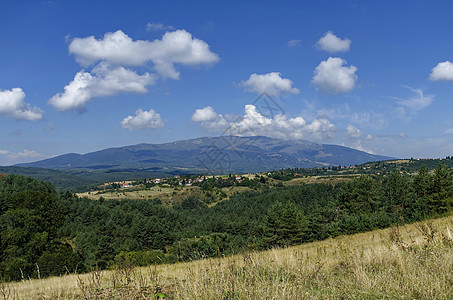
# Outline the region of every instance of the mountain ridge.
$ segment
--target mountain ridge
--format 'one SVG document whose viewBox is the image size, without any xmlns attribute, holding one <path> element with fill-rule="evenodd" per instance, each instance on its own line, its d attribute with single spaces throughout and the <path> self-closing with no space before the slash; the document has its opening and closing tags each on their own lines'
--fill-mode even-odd
<svg viewBox="0 0 453 300">
<path fill-rule="evenodd" d="M 304 140 L 283 140 L 260 136 L 247 137 L 229 136 L 204 137 L 157 144 L 145 143 L 104 149 L 84 154 L 70 153 L 34 162 L 18 164 L 14 166 L 37 167 L 55 169 L 70 169 L 113 170 L 134 169 L 155 171 L 164 170 L 168 171 L 182 169 L 202 173 L 249 172 L 255 172 L 285 168 L 304 168 L 345 165 L 355 165 L 371 161 L 386 160 L 392 159 L 392 157 L 372 154 L 343 146 L 327 144 L 319 144 Z"/>
</svg>

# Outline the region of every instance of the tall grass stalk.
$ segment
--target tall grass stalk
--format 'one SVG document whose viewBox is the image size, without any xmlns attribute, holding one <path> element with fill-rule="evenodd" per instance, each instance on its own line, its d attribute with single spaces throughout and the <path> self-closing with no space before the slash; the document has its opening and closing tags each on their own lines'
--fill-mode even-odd
<svg viewBox="0 0 453 300">
<path fill-rule="evenodd" d="M 453 239 L 452 235 L 453 221 L 450 217 L 427 222 L 348 236 L 282 249 L 274 249 L 263 252 L 244 252 L 230 257 L 207 259 L 185 263 L 137 268 L 127 265 L 113 271 L 102 271 L 96 270 L 89 274 L 73 275 L 5 284 L 0 284 L 0 295 L 4 299 L 160 299 L 225 299 L 394 299 L 453 299 Z"/>
</svg>

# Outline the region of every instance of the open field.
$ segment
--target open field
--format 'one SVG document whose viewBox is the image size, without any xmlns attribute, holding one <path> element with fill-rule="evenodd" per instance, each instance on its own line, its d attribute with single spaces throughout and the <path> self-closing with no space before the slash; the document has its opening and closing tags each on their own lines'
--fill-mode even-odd
<svg viewBox="0 0 453 300">
<path fill-rule="evenodd" d="M 169 198 L 178 194 L 186 195 L 199 187 L 185 187 L 180 189 L 176 189 L 172 187 L 164 186 L 155 186 L 148 189 L 141 189 L 137 190 L 136 188 L 132 189 L 120 189 L 116 191 L 98 192 L 92 192 L 78 193 L 77 196 L 82 197 L 87 197 L 94 200 L 98 200 L 101 196 L 102 197 L 107 200 L 114 199 L 147 199 L 160 198 L 161 200 Z"/>
<path fill-rule="evenodd" d="M 160 184 L 150 188 L 146 188 L 142 186 L 112 190 L 77 193 L 77 196 L 82 197 L 86 197 L 93 200 L 99 200 L 100 196 L 107 200 L 113 200 L 130 199 L 134 200 L 159 198 L 163 203 L 178 202 L 187 197 L 194 196 L 203 199 L 204 196 L 203 192 L 199 186 L 189 186 L 171 187 L 165 184 Z M 270 184 L 281 184 L 289 186 L 294 185 L 320 183 L 326 183 L 335 184 L 339 182 L 352 180 L 355 177 L 359 176 L 359 174 L 351 174 L 347 175 L 308 176 L 305 177 L 295 178 L 288 181 L 277 180 L 272 178 L 268 178 Z M 222 187 L 217 190 L 224 192 L 227 200 L 231 194 L 244 192 L 252 190 L 251 188 L 243 186 Z M 240 177 L 252 179 L 255 178 L 255 174 L 244 174 Z M 132 181 L 121 181 L 116 183 L 132 183 Z M 213 203 L 217 202 L 224 199 L 216 199 Z M 106 186 L 110 183 L 105 183 L 104 186 Z"/>
<path fill-rule="evenodd" d="M 215 201 L 207 201 L 209 202 L 216 203 L 222 200 L 215 192 L 203 192 L 199 186 L 188 186 L 175 188 L 163 185 L 158 185 L 153 187 L 145 189 L 137 188 L 127 189 L 123 189 L 115 191 L 99 192 L 92 192 L 78 193 L 77 196 L 82 197 L 86 197 L 93 200 L 99 200 L 100 196 L 107 200 L 114 200 L 129 199 L 134 200 L 151 199 L 155 199 L 157 198 L 161 200 L 163 204 L 176 203 L 180 202 L 184 199 L 192 196 L 203 200 L 207 198 L 212 197 Z M 251 190 L 249 187 L 235 186 L 237 187 L 227 187 L 218 189 L 226 195 L 226 199 L 234 193 L 240 193 Z"/>
<path fill-rule="evenodd" d="M 361 176 L 358 174 L 354 174 L 350 175 L 340 175 L 318 176 L 309 176 L 301 178 L 295 178 L 291 180 L 282 183 L 285 185 L 291 186 L 292 185 L 306 184 L 321 183 L 326 183 L 335 184 L 339 182 L 348 181 L 352 180 L 354 177 Z"/>
<path fill-rule="evenodd" d="M 155 299 L 154 295 L 160 293 L 165 294 L 167 299 L 365 299 L 453 299 L 453 217 L 446 217 L 431 221 L 335 238 L 283 249 L 275 249 L 263 252 L 244 252 L 234 256 L 167 265 L 160 265 L 141 268 L 133 268 L 127 265 L 117 270 L 107 271 L 98 271 L 81 275 L 69 275 L 38 280 L 26 280 L 14 283 L 5 283 L 0 285 L 0 299 Z"/>
</svg>

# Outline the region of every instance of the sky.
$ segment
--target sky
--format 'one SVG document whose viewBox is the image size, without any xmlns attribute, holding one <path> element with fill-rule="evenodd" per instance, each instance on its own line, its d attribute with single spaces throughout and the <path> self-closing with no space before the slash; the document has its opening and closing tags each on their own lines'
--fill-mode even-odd
<svg viewBox="0 0 453 300">
<path fill-rule="evenodd" d="M 185 139 L 226 134 L 267 136 L 282 139 L 301 139 L 318 143 L 343 145 L 372 153 L 403 158 L 435 158 L 453 155 L 453 2 L 448 1 L 221 1 L 27 1 L 0 0 L 0 166 L 44 159 L 67 153 L 86 153 L 107 148 L 146 143 L 162 143 Z"/>
</svg>

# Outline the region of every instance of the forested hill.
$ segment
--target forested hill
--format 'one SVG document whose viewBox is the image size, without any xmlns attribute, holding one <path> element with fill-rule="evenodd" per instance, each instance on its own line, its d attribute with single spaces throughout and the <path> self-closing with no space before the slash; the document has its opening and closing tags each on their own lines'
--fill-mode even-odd
<svg viewBox="0 0 453 300">
<path fill-rule="evenodd" d="M 86 187 L 98 185 L 104 182 L 147 178 L 154 178 L 173 175 L 171 172 L 157 172 L 138 170 L 63 170 L 29 167 L 7 166 L 8 167 L 0 167 L 0 174 L 18 174 L 32 177 L 36 179 L 47 181 L 51 183 L 59 190 L 82 191 L 88 190 Z M 178 172 L 178 174 L 184 174 L 184 172 Z"/>
<path fill-rule="evenodd" d="M 62 274 L 76 270 L 82 272 L 96 266 L 103 268 L 111 267 L 127 261 L 136 265 L 180 261 L 236 253 L 244 248 L 257 249 L 266 249 L 271 247 L 293 245 L 340 235 L 387 227 L 393 224 L 414 221 L 450 212 L 453 204 L 453 182 L 451 168 L 439 166 L 434 172 L 430 173 L 423 169 L 416 175 L 407 175 L 394 172 L 386 176 L 364 175 L 332 185 L 328 184 L 310 184 L 269 188 L 265 182 L 259 190 L 233 195 L 227 200 L 210 207 L 195 197 L 190 197 L 172 206 L 163 206 L 159 199 L 94 201 L 86 198 L 79 198 L 68 192 L 57 192 L 50 184 L 20 175 L 10 175 L 0 178 L 0 277 L 6 280 L 16 280 Z"/>
</svg>

